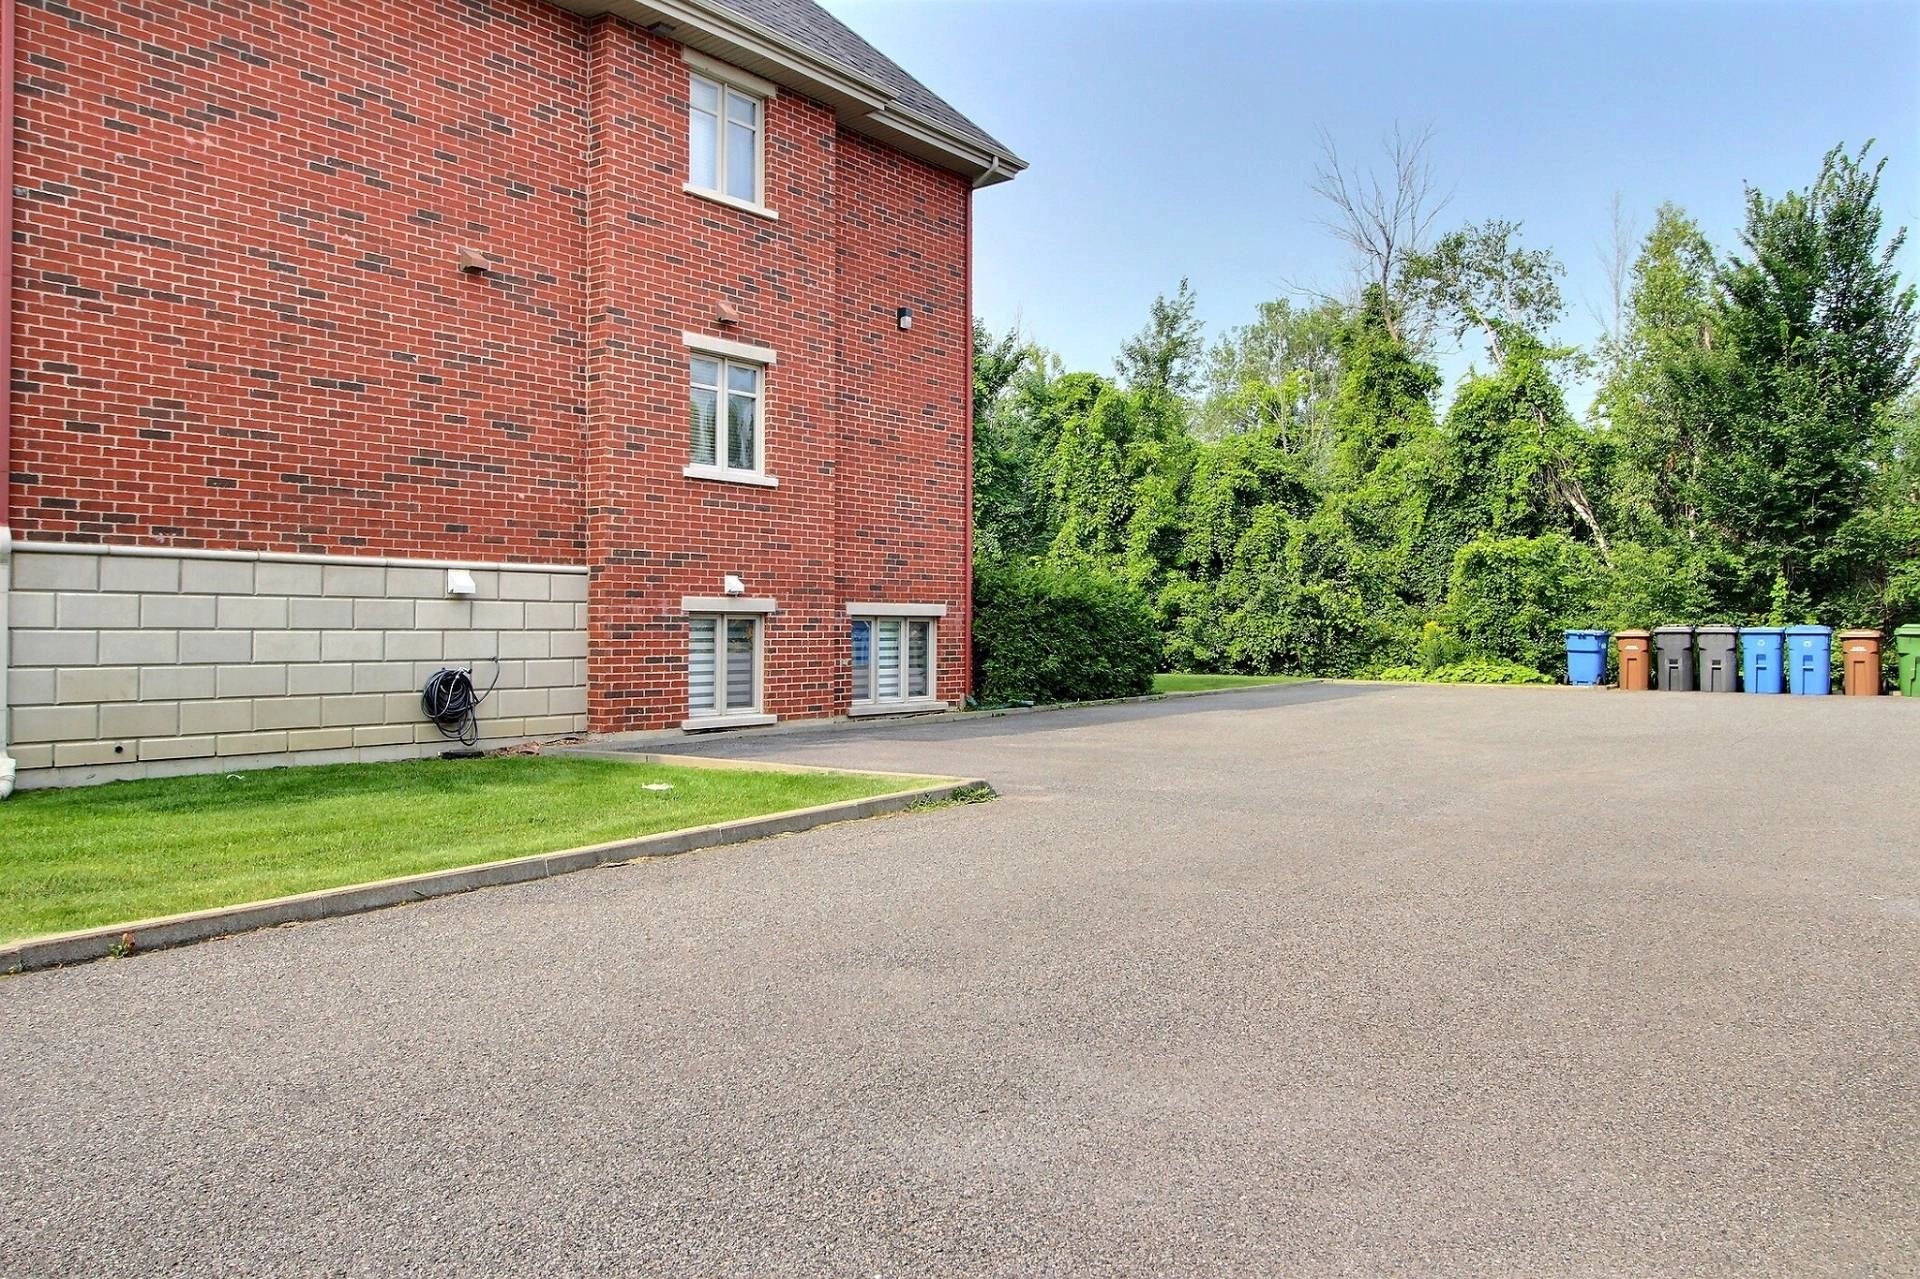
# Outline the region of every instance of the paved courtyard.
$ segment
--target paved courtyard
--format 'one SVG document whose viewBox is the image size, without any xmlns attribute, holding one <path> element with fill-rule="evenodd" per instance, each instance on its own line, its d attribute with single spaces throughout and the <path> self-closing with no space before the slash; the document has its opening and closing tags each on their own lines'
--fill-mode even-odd
<svg viewBox="0 0 1920 1279">
<path fill-rule="evenodd" d="M 703 743 L 704 749 L 814 762 L 985 775 L 1003 798 L 0 982 L 1 1146 L 0 1273 L 716 1275 L 1914 1274 L 1920 1261 L 1920 707 L 1903 702 L 1323 685 L 945 724 L 903 724 Z"/>
</svg>

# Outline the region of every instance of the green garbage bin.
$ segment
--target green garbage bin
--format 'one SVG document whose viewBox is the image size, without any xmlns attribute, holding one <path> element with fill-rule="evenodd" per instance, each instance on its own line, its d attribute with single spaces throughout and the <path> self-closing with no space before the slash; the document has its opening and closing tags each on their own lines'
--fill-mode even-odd
<svg viewBox="0 0 1920 1279">
<path fill-rule="evenodd" d="M 1897 655 L 1899 688 L 1903 697 L 1920 697 L 1920 624 L 1908 624 L 1897 627 L 1894 632 L 1894 641 Z"/>
</svg>

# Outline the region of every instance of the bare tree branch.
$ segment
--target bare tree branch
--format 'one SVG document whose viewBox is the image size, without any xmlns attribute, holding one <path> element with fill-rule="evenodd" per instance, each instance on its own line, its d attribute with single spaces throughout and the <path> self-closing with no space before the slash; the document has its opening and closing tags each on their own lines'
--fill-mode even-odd
<svg viewBox="0 0 1920 1279">
<path fill-rule="evenodd" d="M 1397 272 L 1406 254 L 1420 250 L 1436 218 L 1451 201 L 1451 193 L 1438 193 L 1427 153 L 1434 132 L 1430 126 L 1408 135 L 1397 125 L 1380 141 L 1384 167 L 1349 168 L 1342 160 L 1336 141 L 1324 127 L 1318 133 L 1320 156 L 1309 188 L 1329 206 L 1329 213 L 1320 223 L 1353 252 L 1357 272 L 1366 284 L 1381 289 L 1389 331 L 1398 341 L 1409 341 L 1407 319 L 1396 299 Z"/>
</svg>

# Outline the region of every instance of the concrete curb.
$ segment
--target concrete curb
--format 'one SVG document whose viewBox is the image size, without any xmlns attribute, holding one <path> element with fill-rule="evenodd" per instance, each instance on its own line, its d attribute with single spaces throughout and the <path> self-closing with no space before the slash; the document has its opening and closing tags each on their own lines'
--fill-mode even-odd
<svg viewBox="0 0 1920 1279">
<path fill-rule="evenodd" d="M 497 885 L 527 882 L 616 862 L 667 856 L 809 830 L 820 826 L 895 813 L 920 804 L 994 792 L 984 780 L 944 778 L 933 783 L 869 797 L 607 843 L 341 887 L 263 901 L 39 937 L 0 944 L 0 975 L 90 961 L 114 954 L 167 948 L 288 923 L 313 921 L 385 908 Z M 760 765 L 658 755 L 657 761 L 704 767 L 736 767 L 758 769 Z M 822 772 L 859 771 L 795 766 L 795 771 Z M 866 773 L 870 776 L 915 776 L 883 773 Z"/>
<path fill-rule="evenodd" d="M 771 725 L 729 729 L 695 730 L 669 729 L 595 735 L 546 748 L 550 753 L 631 754 L 647 745 L 754 739 L 800 733 L 856 731 L 906 724 L 967 723 L 1002 717 L 1098 707 L 1118 706 L 1311 686 L 1336 681 L 1308 676 L 1284 684 L 1261 684 L 1212 689 L 1170 691 L 1136 696 L 987 709 L 907 712 L 899 714 L 791 720 Z M 690 762 L 697 758 L 652 753 L 642 758 L 671 762 Z"/>
</svg>

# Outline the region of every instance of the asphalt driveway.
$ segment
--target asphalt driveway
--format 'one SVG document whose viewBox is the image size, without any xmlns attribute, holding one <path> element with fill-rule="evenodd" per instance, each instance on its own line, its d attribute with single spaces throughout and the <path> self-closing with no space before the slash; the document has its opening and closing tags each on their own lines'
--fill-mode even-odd
<svg viewBox="0 0 1920 1279">
<path fill-rule="evenodd" d="M 707 1275 L 1287 1274 L 1913 1274 L 1920 1266 L 1920 713 L 1911 702 L 1322 685 L 942 725 L 906 724 L 703 744 L 739 754 L 990 777 L 1003 798 L 1 982 L 0 1273 Z"/>
</svg>

